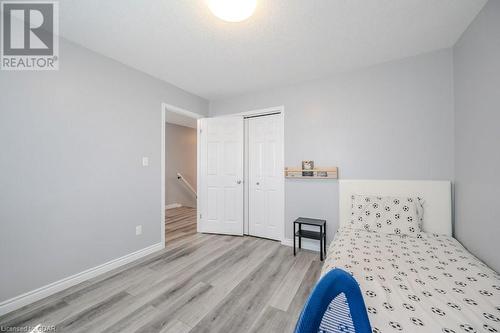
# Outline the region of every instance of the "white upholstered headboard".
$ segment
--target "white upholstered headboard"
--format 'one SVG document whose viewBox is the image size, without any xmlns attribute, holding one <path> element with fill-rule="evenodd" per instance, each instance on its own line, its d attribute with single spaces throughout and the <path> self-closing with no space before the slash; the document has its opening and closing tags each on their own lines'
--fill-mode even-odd
<svg viewBox="0 0 500 333">
<path fill-rule="evenodd" d="M 340 226 L 349 223 L 351 216 L 351 198 L 352 194 L 367 195 L 396 196 L 417 196 L 424 199 L 424 214 L 423 229 L 425 232 L 441 234 L 452 236 L 451 191 L 451 183 L 447 181 L 393 180 L 339 180 L 339 213 L 340 217 L 339 222 Z"/>
</svg>

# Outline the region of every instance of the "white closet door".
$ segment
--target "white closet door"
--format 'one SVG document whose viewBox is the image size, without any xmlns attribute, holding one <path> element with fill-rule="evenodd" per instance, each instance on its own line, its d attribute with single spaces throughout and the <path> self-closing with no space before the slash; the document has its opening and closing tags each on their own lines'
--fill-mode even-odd
<svg viewBox="0 0 500 333">
<path fill-rule="evenodd" d="M 248 119 L 248 123 L 249 191 L 249 201 L 248 218 L 249 234 L 255 236 L 278 240 L 282 240 L 284 231 L 283 216 L 283 184 L 284 180 L 283 171 L 283 146 L 282 142 L 283 138 L 282 121 L 281 115 L 266 116 L 258 117 Z"/>
<path fill-rule="evenodd" d="M 198 124 L 199 132 L 199 170 L 198 193 L 198 232 L 238 235 L 243 234 L 243 143 L 243 119 L 239 117 L 221 117 L 219 118 L 208 118 L 199 120 Z"/>
</svg>

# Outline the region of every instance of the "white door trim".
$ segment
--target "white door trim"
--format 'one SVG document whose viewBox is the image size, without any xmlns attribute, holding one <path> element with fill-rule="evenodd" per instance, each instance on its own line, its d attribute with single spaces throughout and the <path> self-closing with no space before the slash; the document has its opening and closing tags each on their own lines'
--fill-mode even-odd
<svg viewBox="0 0 500 333">
<path fill-rule="evenodd" d="M 162 110 L 166 112 L 167 110 L 181 115 L 195 119 L 199 119 L 204 117 L 203 116 L 194 112 L 185 109 L 166 103 L 162 103 Z"/>
<path fill-rule="evenodd" d="M 196 204 L 197 208 L 196 218 L 197 224 L 197 233 L 200 223 L 200 214 L 198 210 L 198 207 L 200 207 L 201 200 L 200 200 L 201 180 L 201 143 L 200 145 L 201 137 L 201 119 L 197 119 L 197 143 L 197 172 L 197 186 L 196 190 L 197 194 L 196 200 L 197 200 Z"/>
<path fill-rule="evenodd" d="M 165 212 L 166 194 L 165 174 L 166 170 L 166 141 L 165 143 L 166 135 L 166 114 L 167 110 L 165 106 L 166 104 L 162 102 L 161 117 L 161 177 L 161 219 L 160 223 L 161 237 L 161 242 L 165 248 L 165 222 L 166 214 Z"/>
<path fill-rule="evenodd" d="M 197 120 L 197 130 L 196 128 L 197 134 L 197 172 L 197 186 L 196 190 L 197 194 L 196 200 L 198 201 L 196 203 L 197 209 L 196 219 L 197 223 L 197 233 L 201 222 L 201 217 L 197 207 L 201 207 L 200 190 L 201 192 L 201 136 L 201 118 Z"/>
<path fill-rule="evenodd" d="M 265 115 L 273 113 L 280 112 L 283 116 L 284 118 L 285 113 L 285 109 L 284 104 L 280 106 L 271 107 L 260 109 L 258 109 L 241 112 L 233 114 L 229 114 L 226 116 L 231 116 L 240 115 L 246 117 L 248 116 Z M 222 115 L 225 116 L 227 115 Z"/>
</svg>

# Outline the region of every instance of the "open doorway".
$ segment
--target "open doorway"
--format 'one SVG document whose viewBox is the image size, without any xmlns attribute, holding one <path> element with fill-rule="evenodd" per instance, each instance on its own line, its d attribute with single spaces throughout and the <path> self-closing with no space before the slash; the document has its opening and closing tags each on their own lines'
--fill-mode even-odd
<svg viewBox="0 0 500 333">
<path fill-rule="evenodd" d="M 197 195 L 196 191 L 197 185 L 197 123 L 198 115 L 189 111 L 167 104 L 163 104 L 163 123 L 164 163 L 163 174 L 164 194 L 163 198 L 164 208 L 164 230 L 165 244 L 171 246 L 183 241 L 187 241 L 197 233 Z"/>
</svg>

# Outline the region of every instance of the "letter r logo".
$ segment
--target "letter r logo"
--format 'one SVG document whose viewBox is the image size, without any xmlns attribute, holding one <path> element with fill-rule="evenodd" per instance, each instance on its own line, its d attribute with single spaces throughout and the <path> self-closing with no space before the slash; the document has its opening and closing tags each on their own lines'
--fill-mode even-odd
<svg viewBox="0 0 500 333">
<path fill-rule="evenodd" d="M 35 2 L 31 3 L 21 2 L 2 2 L 2 32 L 3 56 L 50 56 L 54 54 L 54 3 L 49 3 Z"/>
</svg>

